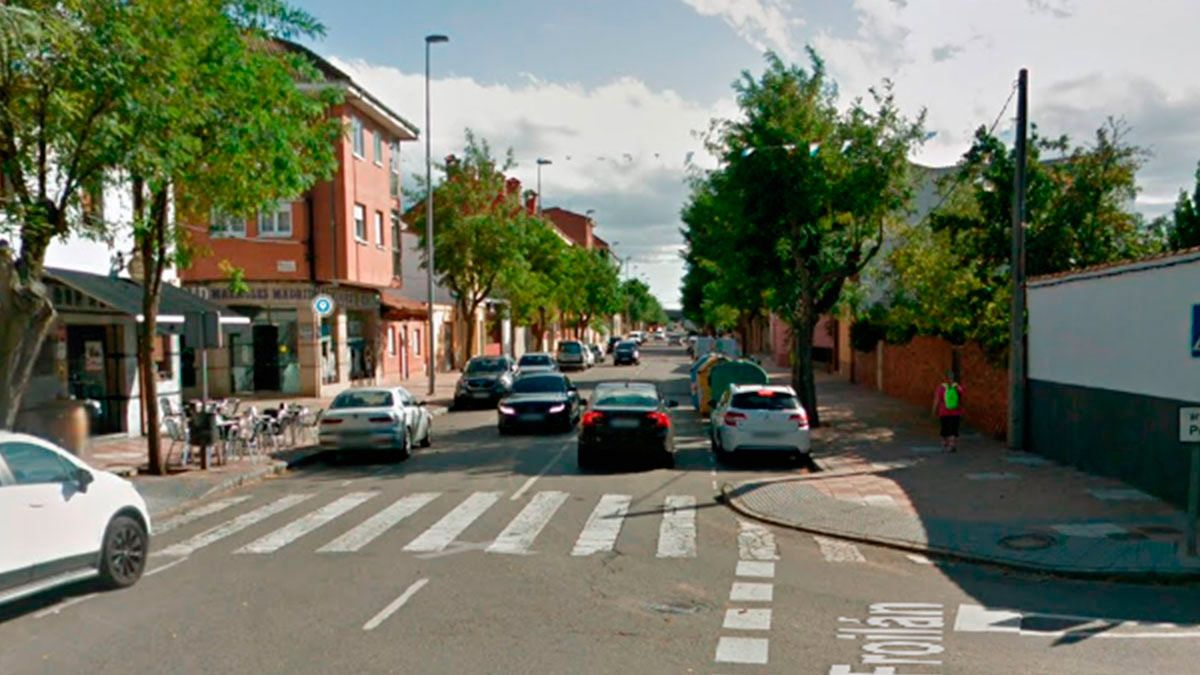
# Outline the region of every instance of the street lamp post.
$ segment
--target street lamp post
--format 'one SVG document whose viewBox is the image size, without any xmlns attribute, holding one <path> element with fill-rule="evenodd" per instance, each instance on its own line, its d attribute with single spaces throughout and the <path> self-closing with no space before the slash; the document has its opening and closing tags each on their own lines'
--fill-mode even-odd
<svg viewBox="0 0 1200 675">
<path fill-rule="evenodd" d="M 542 166 L 552 164 L 552 161 L 548 159 L 539 157 L 536 161 L 537 169 L 537 192 L 538 214 L 541 217 L 543 210 L 542 190 L 541 171 Z"/>
<path fill-rule="evenodd" d="M 433 396 L 435 392 L 436 364 L 435 345 L 434 290 L 434 226 L 431 145 L 430 64 L 431 45 L 448 42 L 448 36 L 433 34 L 425 36 L 425 123 L 426 145 L 426 185 L 427 189 L 426 210 L 426 236 L 427 288 L 427 347 L 428 395 Z"/>
</svg>

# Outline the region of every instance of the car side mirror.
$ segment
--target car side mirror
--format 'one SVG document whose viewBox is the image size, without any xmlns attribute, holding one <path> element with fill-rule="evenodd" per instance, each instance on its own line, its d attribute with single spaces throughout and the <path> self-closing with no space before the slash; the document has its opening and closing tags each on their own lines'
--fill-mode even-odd
<svg viewBox="0 0 1200 675">
<path fill-rule="evenodd" d="M 78 468 L 75 475 L 76 480 L 80 492 L 86 492 L 88 487 L 94 480 L 94 475 L 88 470 L 84 468 Z"/>
</svg>

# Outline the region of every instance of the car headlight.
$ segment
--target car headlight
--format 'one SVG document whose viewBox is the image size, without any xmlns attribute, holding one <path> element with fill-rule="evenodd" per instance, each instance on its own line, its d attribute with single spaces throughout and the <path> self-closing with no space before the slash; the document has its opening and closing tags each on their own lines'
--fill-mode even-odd
<svg viewBox="0 0 1200 675">
<path fill-rule="evenodd" d="M 503 405 L 499 405 L 498 409 L 501 414 L 508 415 L 512 415 L 516 414 L 515 409 L 509 406 Z"/>
<path fill-rule="evenodd" d="M 550 414 L 554 414 L 562 412 L 566 408 L 565 404 L 559 404 L 551 407 L 548 411 Z"/>
</svg>

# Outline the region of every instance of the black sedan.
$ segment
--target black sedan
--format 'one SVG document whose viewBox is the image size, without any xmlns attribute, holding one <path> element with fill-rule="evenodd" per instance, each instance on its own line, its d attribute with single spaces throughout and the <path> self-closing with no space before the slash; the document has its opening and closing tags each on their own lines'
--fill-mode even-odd
<svg viewBox="0 0 1200 675">
<path fill-rule="evenodd" d="M 675 462 L 674 429 L 667 411 L 677 405 L 675 401 L 667 401 L 658 392 L 654 384 L 641 382 L 607 382 L 597 384 L 589 409 L 584 413 L 578 438 L 577 459 L 580 469 L 592 468 L 603 461 L 620 459 L 650 461 L 662 466 L 673 467 Z"/>
<path fill-rule="evenodd" d="M 489 407 L 494 405 L 509 392 L 513 381 L 514 362 L 511 358 L 504 356 L 473 357 L 469 360 L 456 387 L 452 407 L 457 410 L 474 405 L 483 404 Z"/>
<path fill-rule="evenodd" d="M 624 340 L 615 347 L 613 354 L 613 364 L 617 365 L 632 364 L 630 365 L 640 364 L 640 352 L 637 342 L 632 340 Z"/>
<path fill-rule="evenodd" d="M 572 430 L 578 423 L 583 402 L 576 388 L 567 377 L 559 373 L 544 372 L 519 375 L 514 382 L 511 393 L 500 401 L 498 408 L 498 427 L 501 434 L 506 434 L 521 430 L 533 431 L 544 430 L 564 432 Z"/>
</svg>

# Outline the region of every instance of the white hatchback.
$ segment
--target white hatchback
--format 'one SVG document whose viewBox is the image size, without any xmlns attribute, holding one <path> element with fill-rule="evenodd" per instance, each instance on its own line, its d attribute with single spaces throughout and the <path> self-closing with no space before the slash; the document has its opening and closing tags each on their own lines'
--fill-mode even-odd
<svg viewBox="0 0 1200 675">
<path fill-rule="evenodd" d="M 791 454 L 799 458 L 810 453 L 810 430 L 806 412 L 790 386 L 770 385 L 731 385 L 711 412 L 711 437 L 714 454 L 719 458 L 727 458 L 730 454 L 757 451 Z"/>
<path fill-rule="evenodd" d="M 107 588 L 129 587 L 139 579 L 145 567 L 150 544 L 150 518 L 143 499 L 130 482 L 108 472 L 96 470 L 51 443 L 29 435 L 0 431 L 0 604 L 62 585 L 97 576 Z"/>
</svg>

